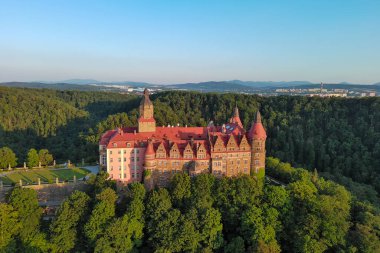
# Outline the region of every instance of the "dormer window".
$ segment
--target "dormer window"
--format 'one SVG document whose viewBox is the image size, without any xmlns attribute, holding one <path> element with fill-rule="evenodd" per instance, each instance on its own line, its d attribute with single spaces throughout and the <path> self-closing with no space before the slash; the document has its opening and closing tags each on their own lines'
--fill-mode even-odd
<svg viewBox="0 0 380 253">
<path fill-rule="evenodd" d="M 113 147 L 117 147 L 117 144 L 115 143 L 113 143 Z"/>
<path fill-rule="evenodd" d="M 131 143 L 127 143 L 127 146 L 128 148 L 131 147 Z"/>
</svg>

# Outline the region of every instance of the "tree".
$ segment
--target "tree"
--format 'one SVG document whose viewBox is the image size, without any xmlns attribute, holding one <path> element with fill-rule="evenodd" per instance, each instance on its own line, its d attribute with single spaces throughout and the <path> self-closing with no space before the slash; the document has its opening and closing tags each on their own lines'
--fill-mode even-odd
<svg viewBox="0 0 380 253">
<path fill-rule="evenodd" d="M 244 253 L 246 252 L 243 238 L 239 236 L 238 236 L 236 237 L 235 237 L 225 246 L 224 251 L 226 253 Z"/>
<path fill-rule="evenodd" d="M 0 251 L 5 249 L 11 242 L 14 238 L 14 237 L 18 232 L 20 228 L 20 224 L 18 218 L 18 214 L 11 205 L 6 204 L 4 203 L 0 203 Z"/>
<path fill-rule="evenodd" d="M 200 240 L 202 247 L 206 249 L 211 251 L 219 249 L 223 244 L 223 234 L 222 236 L 223 225 L 221 222 L 221 215 L 219 211 L 213 208 L 208 208 L 200 211 L 198 230 L 200 231 Z"/>
<path fill-rule="evenodd" d="M 27 164 L 29 168 L 32 168 L 38 166 L 40 159 L 39 161 L 39 156 L 36 149 L 32 148 L 33 149 L 30 149 L 27 155 Z"/>
<path fill-rule="evenodd" d="M 96 240 L 104 233 L 106 227 L 115 215 L 115 204 L 117 197 L 116 192 L 109 188 L 105 188 L 101 193 L 96 196 L 97 201 L 98 201 L 94 208 L 88 221 L 84 227 L 84 231 L 87 238 L 88 238 L 91 245 L 95 245 Z"/>
<path fill-rule="evenodd" d="M 1 149 L 0 147 L 0 169 L 6 169 L 10 166 L 13 167 L 17 165 L 17 160 L 16 156 L 12 150 L 10 148 L 6 147 L 2 147 Z"/>
<path fill-rule="evenodd" d="M 109 180 L 109 174 L 106 172 L 101 170 L 98 173 L 95 177 L 93 177 L 89 183 L 91 184 L 93 188 L 93 192 L 92 193 L 94 196 L 99 193 L 103 191 L 106 188 L 111 188 L 116 189 L 114 188 L 115 186 L 113 181 Z"/>
<path fill-rule="evenodd" d="M 129 217 L 129 215 L 125 215 L 122 217 L 117 219 L 110 224 L 103 235 L 96 241 L 95 249 L 94 252 L 105 252 L 116 253 L 123 252 L 127 253 L 132 252 L 138 252 L 137 249 L 142 245 L 143 229 L 144 224 L 137 219 Z"/>
<path fill-rule="evenodd" d="M 52 252 L 68 252 L 72 250 L 75 246 L 79 237 L 77 237 L 79 228 L 84 224 L 84 220 L 88 213 L 88 208 L 90 200 L 89 196 L 83 192 L 75 191 L 69 198 L 62 203 L 58 211 L 55 219 L 50 226 L 50 232 L 51 242 L 53 246 Z"/>
<path fill-rule="evenodd" d="M 21 241 L 26 244 L 29 244 L 33 239 L 39 232 L 40 225 L 40 221 L 42 213 L 41 209 L 38 204 L 37 193 L 32 189 L 16 187 L 12 190 L 8 201 L 18 213 L 19 221 L 22 227 L 19 234 Z"/>
<path fill-rule="evenodd" d="M 47 149 L 41 149 L 38 154 L 39 160 L 40 163 L 41 161 L 41 165 L 45 166 L 50 165 L 53 161 L 53 157 L 49 152 Z"/>
<path fill-rule="evenodd" d="M 172 200 L 174 206 L 179 207 L 183 207 L 185 203 L 183 202 L 188 201 L 191 195 L 191 183 L 190 176 L 184 173 L 178 173 L 180 174 L 175 174 L 171 180 L 169 188 L 170 188 L 170 192 Z"/>
<path fill-rule="evenodd" d="M 128 186 L 129 190 L 127 194 L 127 204 L 126 213 L 130 218 L 134 218 L 138 220 L 139 221 L 143 222 L 143 218 L 145 207 L 144 203 L 146 191 L 144 185 L 140 183 L 133 183 Z"/>
</svg>

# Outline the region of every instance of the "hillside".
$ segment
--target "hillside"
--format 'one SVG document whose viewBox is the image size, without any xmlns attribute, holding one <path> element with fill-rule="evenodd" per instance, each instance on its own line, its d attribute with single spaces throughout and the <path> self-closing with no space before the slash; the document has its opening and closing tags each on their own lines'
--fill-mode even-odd
<svg viewBox="0 0 380 253">
<path fill-rule="evenodd" d="M 380 143 L 376 140 L 380 140 L 380 98 L 345 99 L 339 98 L 275 97 L 261 97 L 253 95 L 223 94 L 207 94 L 192 92 L 173 92 L 154 93 L 152 100 L 155 106 L 155 117 L 158 125 L 177 124 L 193 126 L 204 126 L 211 120 L 218 124 L 224 123 L 230 117 L 234 105 L 238 105 L 243 124 L 248 128 L 257 109 L 260 108 L 269 137 L 267 141 L 267 155 L 277 157 L 284 161 L 312 170 L 317 169 L 321 174 L 344 184 L 357 191 L 359 195 L 372 201 L 377 199 L 375 190 L 380 193 Z M 0 106 L 1 117 L 0 146 L 8 146 L 16 152 L 19 164 L 23 163 L 27 150 L 31 148 L 48 148 L 58 161 L 70 160 L 77 162 L 83 159 L 94 162 L 98 159 L 98 143 L 100 135 L 106 130 L 121 126 L 131 126 L 136 124 L 140 98 L 136 96 L 111 93 L 44 90 L 13 88 L 0 88 L 1 101 Z"/>
</svg>

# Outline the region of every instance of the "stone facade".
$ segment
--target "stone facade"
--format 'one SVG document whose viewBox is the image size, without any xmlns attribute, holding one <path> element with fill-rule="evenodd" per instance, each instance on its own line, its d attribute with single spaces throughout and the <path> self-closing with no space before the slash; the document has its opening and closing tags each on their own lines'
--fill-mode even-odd
<svg viewBox="0 0 380 253">
<path fill-rule="evenodd" d="M 182 127 L 176 126 L 156 127 L 153 105 L 149 98 L 149 94 L 146 89 L 139 108 L 140 116 L 138 120 L 138 127 L 120 128 L 108 131 L 102 136 L 99 146 L 101 167 L 109 173 L 111 178 L 123 183 L 128 183 L 136 181 L 140 182 L 144 180 L 149 187 L 160 186 L 165 186 L 173 175 L 177 173 L 188 173 L 191 177 L 201 173 L 211 173 L 217 176 L 226 176 L 230 177 L 242 174 L 250 174 L 263 177 L 265 170 L 265 149 L 266 133 L 261 121 L 261 116 L 258 111 L 249 131 L 245 130 L 240 120 L 238 108 L 236 107 L 233 114 L 228 123 L 216 127 L 211 123 L 206 127 Z"/>
</svg>

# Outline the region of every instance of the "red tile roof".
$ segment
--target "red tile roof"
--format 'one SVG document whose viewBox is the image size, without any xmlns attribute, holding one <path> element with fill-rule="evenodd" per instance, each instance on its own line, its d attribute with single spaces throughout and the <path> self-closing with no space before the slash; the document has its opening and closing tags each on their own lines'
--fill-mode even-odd
<svg viewBox="0 0 380 253">
<path fill-rule="evenodd" d="M 251 138 L 266 139 L 267 137 L 266 132 L 264 128 L 262 123 L 254 123 L 249 131 L 248 135 L 250 139 Z"/>
</svg>

